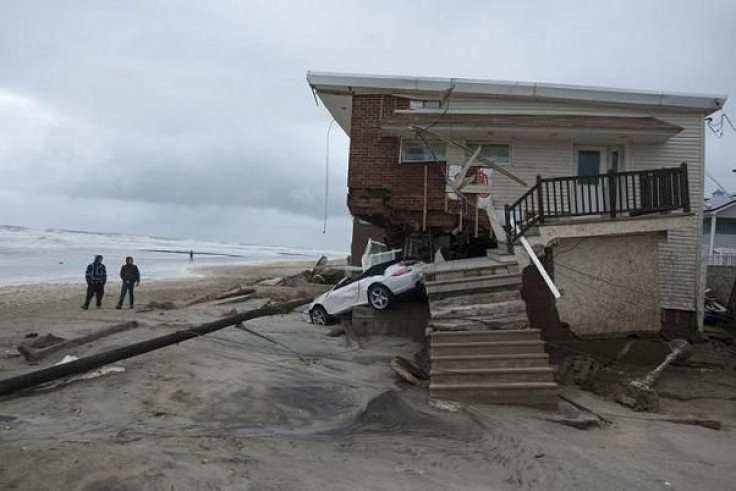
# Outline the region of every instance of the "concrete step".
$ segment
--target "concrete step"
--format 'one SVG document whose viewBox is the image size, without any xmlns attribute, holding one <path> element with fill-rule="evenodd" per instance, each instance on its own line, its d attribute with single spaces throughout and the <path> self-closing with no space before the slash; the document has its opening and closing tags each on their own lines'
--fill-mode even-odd
<svg viewBox="0 0 736 491">
<path fill-rule="evenodd" d="M 435 308 L 445 308 L 451 306 L 462 306 L 503 302 L 514 300 L 522 300 L 521 292 L 517 290 L 507 290 L 509 291 L 487 292 L 483 292 L 477 293 L 473 292 L 469 292 L 465 294 L 432 299 L 430 303 L 430 309 Z"/>
<path fill-rule="evenodd" d="M 486 368 L 490 369 L 497 368 L 530 368 L 535 367 L 540 368 L 549 366 L 549 359 L 547 353 L 537 353 L 535 354 L 512 354 L 490 355 L 477 355 L 435 356 L 431 358 L 431 364 L 432 370 L 442 370 L 463 369 Z"/>
<path fill-rule="evenodd" d="M 519 272 L 519 265 L 515 262 L 508 264 L 504 263 L 494 264 L 488 264 L 483 267 L 468 269 L 430 273 L 424 272 L 425 279 L 429 281 L 440 281 L 452 279 L 458 279 L 482 276 L 487 276 Z"/>
<path fill-rule="evenodd" d="M 431 333 L 431 342 L 433 347 L 443 345 L 461 343 L 488 343 L 508 341 L 540 341 L 542 332 L 538 329 L 523 329 L 521 330 L 474 331 L 463 331 L 435 332 Z"/>
<path fill-rule="evenodd" d="M 529 341 L 512 341 L 490 342 L 450 343 L 443 344 L 437 343 L 432 343 L 431 348 L 431 357 L 440 356 L 457 356 L 480 355 L 513 354 L 525 354 L 544 353 L 544 342 L 540 340 L 531 340 Z"/>
<path fill-rule="evenodd" d="M 430 286 L 439 286 L 452 284 L 481 283 L 495 280 L 500 284 L 504 284 L 504 280 L 520 280 L 522 276 L 518 273 L 504 273 L 506 274 L 490 275 L 482 275 L 469 277 L 442 279 L 444 280 L 428 280 L 425 274 L 425 285 Z"/>
<path fill-rule="evenodd" d="M 501 274 L 518 272 L 519 269 L 517 261 L 497 261 L 488 257 L 477 257 L 477 258 L 454 260 L 426 265 L 423 270 L 423 273 L 426 281 L 439 281 L 453 279 Z"/>
<path fill-rule="evenodd" d="M 528 383 L 496 383 L 474 384 L 442 384 L 430 383 L 430 398 L 435 399 L 440 399 L 456 401 L 466 403 L 481 403 L 521 405 L 550 409 L 556 409 L 558 403 L 557 390 L 557 384 L 550 382 L 532 382 Z"/>
<path fill-rule="evenodd" d="M 465 292 L 485 292 L 511 290 L 519 290 L 521 287 L 521 275 L 517 273 L 510 273 L 488 276 L 482 276 L 470 278 L 463 278 L 440 281 L 425 281 L 426 290 L 431 299 L 433 294 L 441 294 Z"/>
<path fill-rule="evenodd" d="M 494 261 L 499 263 L 510 264 L 517 263 L 516 255 L 512 254 L 508 254 L 505 250 L 497 249 L 487 249 L 486 252 L 488 258 Z"/>
<path fill-rule="evenodd" d="M 528 324 L 528 319 L 526 314 L 514 314 L 512 315 L 501 315 L 490 318 L 486 317 L 454 319 L 440 319 L 432 320 L 428 325 L 428 331 L 433 332 L 474 331 L 511 330 L 523 330 L 527 328 Z"/>
<path fill-rule="evenodd" d="M 432 319 L 453 318 L 463 318 L 476 317 L 480 318 L 485 317 L 492 318 L 496 316 L 519 314 L 526 316 L 526 304 L 524 300 L 518 299 L 513 300 L 471 305 L 454 305 L 438 306 L 436 302 L 429 302 Z"/>
<path fill-rule="evenodd" d="M 554 382 L 554 370 L 549 367 L 518 367 L 496 368 L 473 368 L 451 369 L 438 369 L 433 365 L 430 375 L 430 380 L 435 384 L 447 384 L 460 385 L 477 384 L 543 382 Z"/>
</svg>

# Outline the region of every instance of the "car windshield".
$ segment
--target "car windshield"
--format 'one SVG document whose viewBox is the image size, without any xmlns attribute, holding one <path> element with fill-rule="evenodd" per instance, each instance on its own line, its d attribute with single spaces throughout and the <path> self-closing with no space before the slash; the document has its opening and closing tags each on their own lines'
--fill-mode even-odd
<svg viewBox="0 0 736 491">
<path fill-rule="evenodd" d="M 401 262 L 401 260 L 397 259 L 374 266 L 365 271 L 359 276 L 355 278 L 343 277 L 331 290 L 336 290 L 355 282 L 371 276 L 383 275 L 385 273 L 386 269 L 393 265 Z"/>
<path fill-rule="evenodd" d="M 344 277 L 338 281 L 332 289 L 333 290 L 335 290 L 347 285 L 347 284 L 352 283 L 353 279 L 352 281 L 349 277 Z"/>
<path fill-rule="evenodd" d="M 402 261 L 397 259 L 379 264 L 371 267 L 361 274 L 356 280 L 360 280 L 367 277 L 380 275 L 384 274 L 385 270 L 389 267 Z"/>
</svg>

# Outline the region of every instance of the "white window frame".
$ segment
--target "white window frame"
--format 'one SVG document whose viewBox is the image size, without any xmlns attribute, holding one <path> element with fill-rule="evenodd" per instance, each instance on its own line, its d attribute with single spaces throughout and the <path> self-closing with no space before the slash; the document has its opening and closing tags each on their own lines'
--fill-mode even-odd
<svg viewBox="0 0 736 491">
<path fill-rule="evenodd" d="M 409 138 L 401 138 L 399 157 L 399 164 L 411 164 L 434 163 L 438 163 L 443 164 L 447 162 L 447 151 L 448 149 L 446 144 L 438 140 L 434 140 L 428 139 L 426 142 L 421 139 Z M 443 148 L 443 153 L 442 158 L 436 160 L 429 158 L 430 159 L 414 160 L 406 160 L 404 157 L 404 148 L 407 143 L 417 144 L 421 145 L 432 144 L 441 145 Z"/>
<path fill-rule="evenodd" d="M 508 162 L 495 162 L 499 165 L 507 166 L 511 166 L 513 162 L 512 154 L 513 150 L 512 141 L 485 140 L 481 139 L 479 140 L 466 140 L 465 145 L 470 148 L 473 148 L 474 145 L 489 145 L 504 146 L 508 147 Z M 485 156 L 490 159 L 493 160 L 490 156 Z M 468 158 L 471 156 L 467 156 Z"/>
<path fill-rule="evenodd" d="M 624 172 L 628 170 L 629 164 L 628 160 L 630 152 L 628 144 L 594 143 L 577 143 L 573 142 L 572 147 L 571 176 L 578 176 L 579 165 L 578 158 L 578 152 L 587 150 L 600 151 L 604 166 L 607 170 L 611 164 L 612 151 L 619 151 L 619 159 L 617 172 Z"/>
<path fill-rule="evenodd" d="M 436 110 L 441 109 L 442 104 L 440 99 L 410 99 L 410 110 Z"/>
</svg>

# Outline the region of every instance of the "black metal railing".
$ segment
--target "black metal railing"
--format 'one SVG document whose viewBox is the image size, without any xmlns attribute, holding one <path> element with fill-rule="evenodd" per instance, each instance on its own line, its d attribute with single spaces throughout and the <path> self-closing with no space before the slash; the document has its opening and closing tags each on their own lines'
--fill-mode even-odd
<svg viewBox="0 0 736 491">
<path fill-rule="evenodd" d="M 613 218 L 620 216 L 635 216 L 656 213 L 662 213 L 681 209 L 686 213 L 690 213 L 690 204 L 687 171 L 687 163 L 677 167 L 628 172 L 609 172 L 605 174 L 548 178 L 537 177 L 537 183 L 512 204 L 505 206 L 505 225 L 510 245 L 532 227 L 551 218 L 594 216 L 605 216 Z"/>
</svg>

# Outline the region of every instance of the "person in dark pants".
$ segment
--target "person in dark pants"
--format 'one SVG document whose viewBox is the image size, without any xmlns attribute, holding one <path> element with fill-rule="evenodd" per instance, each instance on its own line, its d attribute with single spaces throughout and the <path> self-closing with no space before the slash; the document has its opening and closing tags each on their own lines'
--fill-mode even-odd
<svg viewBox="0 0 736 491">
<path fill-rule="evenodd" d="M 121 267 L 120 274 L 122 281 L 121 295 L 115 309 L 121 309 L 127 292 L 129 294 L 129 305 L 132 310 L 134 303 L 134 288 L 140 284 L 140 275 L 138 267 L 133 264 L 133 258 L 129 256 L 126 259 L 126 264 Z"/>
<path fill-rule="evenodd" d="M 87 266 L 85 277 L 87 284 L 87 292 L 85 301 L 82 307 L 83 309 L 87 310 L 93 295 L 96 299 L 96 305 L 98 309 L 101 308 L 101 304 L 104 293 L 104 288 L 107 278 L 105 265 L 102 263 L 103 257 L 102 255 L 96 255 L 94 261 Z"/>
</svg>

